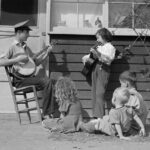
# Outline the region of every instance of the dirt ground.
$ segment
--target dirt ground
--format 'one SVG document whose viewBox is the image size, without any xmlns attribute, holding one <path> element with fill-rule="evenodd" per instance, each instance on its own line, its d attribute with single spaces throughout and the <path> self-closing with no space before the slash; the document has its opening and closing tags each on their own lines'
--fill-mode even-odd
<svg viewBox="0 0 150 150">
<path fill-rule="evenodd" d="M 15 114 L 0 114 L 0 150 L 149 150 L 150 148 L 150 128 L 148 125 L 147 130 L 147 137 L 142 138 L 142 137 L 137 136 L 133 136 L 131 141 L 122 141 L 115 137 L 111 137 L 103 135 L 97 134 L 80 133 L 68 134 L 67 135 L 58 133 L 49 133 L 48 130 L 44 129 L 39 122 L 36 122 L 37 118 L 36 119 L 35 113 L 32 117 L 34 123 L 30 124 L 29 123 L 26 116 L 22 116 L 23 121 L 22 125 L 19 125 Z"/>
</svg>

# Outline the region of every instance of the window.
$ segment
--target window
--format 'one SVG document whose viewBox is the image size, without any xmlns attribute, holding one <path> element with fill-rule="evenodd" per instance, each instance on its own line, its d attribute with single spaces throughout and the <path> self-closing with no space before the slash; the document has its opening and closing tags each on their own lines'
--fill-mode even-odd
<svg viewBox="0 0 150 150">
<path fill-rule="evenodd" d="M 62 1 L 64 2 L 60 1 L 55 1 L 53 2 L 52 3 L 52 11 L 51 9 L 52 15 L 52 27 L 56 26 L 69 27 L 77 27 L 77 18 L 76 7 L 76 3 L 74 1 L 68 2 L 64 1 L 66 2 Z"/>
<path fill-rule="evenodd" d="M 150 26 L 150 4 L 135 4 L 134 8 L 135 6 L 135 11 L 134 24 L 135 28 L 149 28 Z"/>
<path fill-rule="evenodd" d="M 22 21 L 24 21 L 28 19 L 30 20 L 29 25 L 34 26 L 38 25 L 37 24 L 38 5 L 38 0 L 0 0 L 0 25 L 10 25 L 10 26 Z"/>
<path fill-rule="evenodd" d="M 56 33 L 63 32 L 61 33 L 82 34 L 95 34 L 96 30 L 100 27 L 102 26 L 110 29 L 114 34 L 123 35 L 134 35 L 136 34 L 134 29 L 138 30 L 138 33 L 150 33 L 146 31 L 142 31 L 150 27 L 150 1 L 148 0 L 48 0 L 50 3 L 51 8 L 48 13 L 52 16 L 50 16 L 49 24 L 48 24 L 50 32 Z"/>
<path fill-rule="evenodd" d="M 78 27 L 83 28 L 83 27 L 86 28 L 92 28 L 96 27 L 96 24 L 97 18 L 101 21 L 102 21 L 102 17 L 103 11 L 102 5 L 103 4 L 94 2 L 92 3 L 83 3 L 85 2 L 81 3 L 83 2 L 79 3 L 78 8 L 79 6 L 78 11 L 78 18 L 79 22 L 78 23 Z"/>
<path fill-rule="evenodd" d="M 76 28 L 95 28 L 96 26 L 95 21 L 96 23 L 97 19 L 101 21 L 102 19 L 102 10 L 103 12 L 102 4 L 104 0 L 52 0 L 51 7 L 51 28 L 52 30 L 59 27 Z"/>
<path fill-rule="evenodd" d="M 115 27 L 116 29 L 116 27 L 125 28 L 131 28 L 132 26 L 132 20 L 130 16 L 130 13 L 128 13 L 133 11 L 131 11 L 132 9 L 132 5 L 131 5 L 128 3 L 109 3 L 109 27 L 111 28 Z"/>
<path fill-rule="evenodd" d="M 121 0 L 110 0 L 109 3 L 109 27 L 111 28 L 115 27 L 122 28 L 147 28 L 150 24 L 150 3 L 148 3 L 144 0 L 125 0 L 127 1 Z"/>
</svg>

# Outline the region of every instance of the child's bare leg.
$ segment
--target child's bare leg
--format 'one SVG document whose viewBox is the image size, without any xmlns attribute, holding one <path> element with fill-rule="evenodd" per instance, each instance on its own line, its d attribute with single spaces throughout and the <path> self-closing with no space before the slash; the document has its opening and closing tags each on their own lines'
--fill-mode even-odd
<svg viewBox="0 0 150 150">
<path fill-rule="evenodd" d="M 90 122 L 86 123 L 82 122 L 82 124 L 81 122 L 79 127 L 81 130 L 82 131 L 90 133 L 94 133 L 95 131 L 95 123 Z"/>
<path fill-rule="evenodd" d="M 94 119 L 96 120 L 92 120 L 86 123 L 82 122 L 80 122 L 79 127 L 81 130 L 82 131 L 84 131 L 90 133 L 95 133 L 95 132 L 97 129 L 96 128 L 98 124 L 99 126 L 100 122 L 101 119 Z"/>
<path fill-rule="evenodd" d="M 95 120 L 95 129 L 98 131 L 100 131 L 101 120 L 103 119 L 99 118 Z"/>
</svg>

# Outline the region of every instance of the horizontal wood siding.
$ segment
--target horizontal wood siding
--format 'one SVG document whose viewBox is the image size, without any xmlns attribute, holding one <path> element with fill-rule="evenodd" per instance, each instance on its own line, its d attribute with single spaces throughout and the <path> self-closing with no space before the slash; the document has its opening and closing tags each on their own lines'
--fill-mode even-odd
<svg viewBox="0 0 150 150">
<path fill-rule="evenodd" d="M 50 35 L 51 42 L 56 42 L 57 44 L 54 48 L 53 52 L 50 55 L 49 63 L 50 73 L 50 77 L 56 79 L 60 76 L 70 76 L 75 82 L 79 92 L 79 97 L 85 111 L 84 114 L 86 117 L 92 115 L 91 108 L 92 105 L 91 100 L 91 87 L 86 80 L 86 79 L 81 73 L 81 71 L 83 67 L 81 60 L 84 55 L 89 53 L 90 47 L 94 46 L 95 40 L 96 40 L 94 36 L 74 35 Z M 106 94 L 106 98 L 107 102 L 105 106 L 106 110 L 111 108 L 111 103 L 110 103 L 112 95 L 112 93 L 116 87 L 120 85 L 118 80 L 120 73 L 124 71 L 125 70 L 130 70 L 136 72 L 137 78 L 137 88 L 141 93 L 142 94 L 147 105 L 147 108 L 150 109 L 150 79 L 146 79 L 141 72 L 146 69 L 150 69 L 150 57 L 148 54 L 148 49 L 150 49 L 150 43 L 145 41 L 146 49 L 141 40 L 137 40 L 133 46 L 132 47 L 129 54 L 127 55 L 127 59 L 117 60 L 114 61 L 111 67 L 111 74 Z M 122 52 L 128 45 L 133 43 L 136 38 L 137 37 L 133 37 L 117 36 L 119 37 L 114 37 L 113 45 L 115 46 L 118 51 Z M 146 40 L 149 41 L 149 39 Z"/>
</svg>

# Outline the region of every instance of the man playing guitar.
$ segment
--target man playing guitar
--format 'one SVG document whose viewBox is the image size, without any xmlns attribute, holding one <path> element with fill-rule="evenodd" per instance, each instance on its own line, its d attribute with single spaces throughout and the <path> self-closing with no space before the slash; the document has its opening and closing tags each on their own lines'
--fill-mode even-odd
<svg viewBox="0 0 150 150">
<path fill-rule="evenodd" d="M 44 90 L 43 91 L 44 100 L 43 105 L 43 114 L 44 116 L 53 114 L 52 113 L 52 106 L 50 106 L 51 102 L 54 100 L 53 89 L 54 81 L 43 77 L 37 77 L 36 74 L 36 70 L 37 66 L 41 64 L 48 56 L 49 52 L 52 50 L 52 46 L 47 47 L 42 51 L 36 54 L 34 54 L 25 42 L 28 39 L 29 35 L 29 31 L 31 30 L 28 25 L 29 20 L 19 23 L 14 26 L 15 32 L 15 38 L 13 43 L 10 47 L 8 51 L 0 60 L 0 66 L 10 66 L 12 72 L 13 78 L 13 85 L 16 87 L 21 87 L 25 86 L 34 85 L 39 87 Z"/>
</svg>

